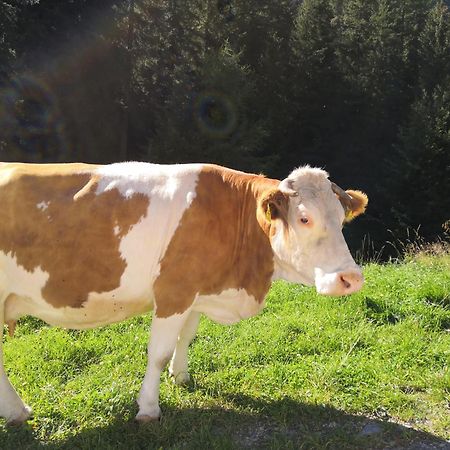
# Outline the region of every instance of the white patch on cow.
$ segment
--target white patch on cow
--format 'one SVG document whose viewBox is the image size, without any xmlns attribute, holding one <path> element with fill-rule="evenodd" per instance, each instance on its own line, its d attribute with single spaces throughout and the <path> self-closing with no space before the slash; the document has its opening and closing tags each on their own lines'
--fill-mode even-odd
<svg viewBox="0 0 450 450">
<path fill-rule="evenodd" d="M 197 295 L 193 304 L 193 311 L 201 312 L 216 322 L 226 325 L 232 324 L 244 319 L 257 315 L 264 307 L 264 302 L 258 303 L 254 296 L 248 294 L 246 290 L 242 289 L 228 289 L 223 291 L 219 294 L 209 295 Z"/>
<path fill-rule="evenodd" d="M 116 236 L 120 234 L 121 229 L 119 225 L 115 225 L 113 231 L 114 231 L 114 235 Z"/>
<path fill-rule="evenodd" d="M 40 211 L 45 211 L 49 206 L 50 202 L 43 201 L 41 202 L 36 205 L 37 209 L 42 210 Z"/>
<path fill-rule="evenodd" d="M 272 277 L 272 281 L 283 279 L 292 282 L 310 285 L 314 285 L 314 280 L 306 271 L 303 271 L 300 264 L 300 267 L 292 262 L 296 261 L 301 253 L 301 247 L 295 246 L 296 236 L 292 232 L 288 235 L 285 234 L 282 225 L 278 224 L 275 234 L 271 238 L 271 245 L 274 252 L 274 271 Z"/>
<path fill-rule="evenodd" d="M 120 286 L 113 291 L 106 293 L 90 293 L 86 307 L 92 301 L 106 300 L 112 296 L 116 299 L 141 299 L 144 303 L 153 302 L 153 285 L 160 272 L 160 263 L 185 211 L 190 205 L 195 196 L 195 191 L 200 171 L 203 166 L 199 164 L 195 164 L 179 166 L 164 166 L 142 163 L 120 163 L 100 169 L 99 173 L 107 179 L 116 176 L 115 187 L 125 194 L 131 189 L 136 193 L 141 193 L 150 197 L 149 207 L 144 217 L 130 229 L 128 233 L 122 238 L 119 248 L 122 257 L 126 263 L 126 268 L 121 278 Z M 110 181 L 100 179 L 99 188 L 104 185 L 106 190 L 110 185 Z"/>
<path fill-rule="evenodd" d="M 18 263 L 16 257 L 11 255 L 11 253 L 6 254 L 0 251 L 0 266 L 5 280 L 6 286 L 2 286 L 4 293 L 13 293 L 20 297 L 41 298 L 41 291 L 46 284 L 49 277 L 48 273 L 44 271 L 39 267 L 30 272 Z"/>
<path fill-rule="evenodd" d="M 56 310 L 43 300 L 41 291 L 46 284 L 49 277 L 48 273 L 44 271 L 39 267 L 30 272 L 17 263 L 17 259 L 9 253 L 7 254 L 0 252 L 0 266 L 2 269 L 2 288 L 6 298 L 4 306 L 5 321 L 11 320 L 15 320 L 24 315 L 33 315 L 42 319 L 41 311 L 45 313 L 47 309 Z"/>
<path fill-rule="evenodd" d="M 187 193 L 186 198 L 187 204 L 190 206 L 195 196 L 195 193 L 191 191 Z"/>
<path fill-rule="evenodd" d="M 138 193 L 146 195 L 151 198 L 155 196 L 171 200 L 182 190 L 186 196 L 187 191 L 185 183 L 186 179 L 194 174 L 198 174 L 203 167 L 203 164 L 162 165 L 139 162 L 123 162 L 99 167 L 96 172 L 100 177 L 97 189 L 97 194 L 116 188 L 125 197 Z"/>
<path fill-rule="evenodd" d="M 12 177 L 13 177 L 16 171 L 16 169 L 13 164 L 11 167 L 10 163 L 2 163 L 4 162 L 0 163 L 0 186 L 4 185 L 10 182 L 11 178 Z"/>
</svg>

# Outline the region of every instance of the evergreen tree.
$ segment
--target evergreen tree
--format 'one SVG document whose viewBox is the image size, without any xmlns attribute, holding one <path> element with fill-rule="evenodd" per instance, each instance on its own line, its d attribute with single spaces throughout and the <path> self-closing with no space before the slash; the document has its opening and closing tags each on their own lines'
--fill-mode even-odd
<svg viewBox="0 0 450 450">
<path fill-rule="evenodd" d="M 259 148 L 264 135 L 264 123 L 259 121 L 252 110 L 253 102 L 258 94 L 246 68 L 239 65 L 239 57 L 226 47 L 217 54 L 212 54 L 204 59 L 204 64 L 199 73 L 201 81 L 187 97 L 183 87 L 175 91 L 167 104 L 167 112 L 159 119 L 157 136 L 149 143 L 148 158 L 153 161 L 164 162 L 212 162 L 251 171 L 265 171 L 271 163 L 270 159 L 260 157 Z"/>
<path fill-rule="evenodd" d="M 296 164 L 300 161 L 309 163 L 332 169 L 337 164 L 342 164 L 342 158 L 346 158 L 344 150 L 339 144 L 341 134 L 347 129 L 344 99 L 348 88 L 344 83 L 336 55 L 338 39 L 338 31 L 335 13 L 329 0 L 305 0 L 300 7 L 292 35 L 292 47 L 293 51 L 291 83 L 293 97 L 289 100 L 294 103 L 296 109 L 294 113 L 295 121 L 291 130 L 295 134 L 291 137 L 293 146 L 289 160 L 290 164 Z"/>
<path fill-rule="evenodd" d="M 410 227 L 416 228 L 420 226 L 422 235 L 429 238 L 442 232 L 442 226 L 450 217 L 450 141 L 450 61 L 448 56 L 450 52 L 450 15 L 447 6 L 440 2 L 429 12 L 424 28 L 419 37 L 419 92 L 411 110 L 409 121 L 400 131 L 399 140 L 393 160 L 393 183 L 390 185 L 393 217 L 397 219 L 396 229 Z"/>
</svg>

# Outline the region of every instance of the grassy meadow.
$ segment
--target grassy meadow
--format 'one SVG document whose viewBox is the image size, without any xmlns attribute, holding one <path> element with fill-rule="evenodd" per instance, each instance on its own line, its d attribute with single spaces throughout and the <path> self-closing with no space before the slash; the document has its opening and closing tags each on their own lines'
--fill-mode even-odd
<svg viewBox="0 0 450 450">
<path fill-rule="evenodd" d="M 190 352 L 191 385 L 184 387 L 175 386 L 166 372 L 162 375 L 161 392 L 162 421 L 140 426 L 132 420 L 137 411 L 136 398 L 144 375 L 150 317 L 139 317 L 123 323 L 91 331 L 71 331 L 49 327 L 34 318 L 23 319 L 19 324 L 14 338 L 5 337 L 5 364 L 11 380 L 22 397 L 34 410 L 34 418 L 22 427 L 9 428 L 0 420 L 0 449 L 63 448 L 72 449 L 213 448 L 424 449 L 449 448 L 450 430 L 450 255 L 416 256 L 399 263 L 364 265 L 366 284 L 361 292 L 347 298 L 329 298 L 316 295 L 313 289 L 281 282 L 274 283 L 263 314 L 234 326 L 224 327 L 203 318 Z"/>
</svg>

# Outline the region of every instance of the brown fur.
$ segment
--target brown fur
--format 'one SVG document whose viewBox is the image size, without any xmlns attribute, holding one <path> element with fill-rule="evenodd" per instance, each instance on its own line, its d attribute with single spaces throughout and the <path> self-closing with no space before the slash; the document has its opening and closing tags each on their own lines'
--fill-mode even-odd
<svg viewBox="0 0 450 450">
<path fill-rule="evenodd" d="M 29 272 L 39 268 L 50 275 L 42 291 L 43 298 L 54 307 L 81 307 L 91 292 L 106 292 L 119 287 L 121 276 L 127 266 L 119 251 L 120 240 L 146 213 L 150 201 L 145 195 L 137 194 L 126 200 L 115 188 L 96 196 L 96 181 L 89 173 L 89 165 L 35 165 L 9 164 L 0 166 L 0 179 L 5 178 L 3 170 L 13 168 L 14 170 L 0 186 L 0 250 L 16 258 L 19 265 Z M 49 202 L 46 210 L 40 210 L 36 205 L 42 202 Z M 119 226 L 119 233 L 115 235 L 114 226 Z"/>
<path fill-rule="evenodd" d="M 274 269 L 273 254 L 267 234 L 269 230 L 260 214 L 257 219 L 257 207 L 264 193 L 275 188 L 277 182 L 260 176 L 244 174 L 215 166 L 208 166 L 200 173 L 195 197 L 190 207 L 186 210 L 161 262 L 160 276 L 156 280 L 154 286 L 157 317 L 165 317 L 184 312 L 193 302 L 196 294 L 205 295 L 218 294 L 227 289 L 245 289 L 249 295 L 253 295 L 258 303 L 262 303 L 271 283 L 271 277 Z"/>
<path fill-rule="evenodd" d="M 349 222 L 358 216 L 364 213 L 366 209 L 368 202 L 368 198 L 366 194 L 358 190 L 347 190 L 346 192 L 351 198 L 351 211 L 347 214 L 345 222 Z"/>
<path fill-rule="evenodd" d="M 260 196 L 258 212 L 258 219 L 263 228 L 268 236 L 272 236 L 276 233 L 276 228 L 273 222 L 275 220 L 280 220 L 286 233 L 288 230 L 288 220 L 289 196 L 276 189 L 266 190 L 263 195 Z"/>
</svg>

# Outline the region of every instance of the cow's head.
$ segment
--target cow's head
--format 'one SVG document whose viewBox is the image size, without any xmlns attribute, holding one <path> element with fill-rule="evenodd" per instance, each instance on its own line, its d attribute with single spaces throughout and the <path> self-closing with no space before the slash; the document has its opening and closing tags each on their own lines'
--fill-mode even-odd
<svg viewBox="0 0 450 450">
<path fill-rule="evenodd" d="M 316 286 L 317 292 L 327 295 L 346 295 L 360 290 L 363 284 L 363 276 L 361 270 L 352 258 L 342 233 L 342 225 L 364 212 L 368 202 L 367 196 L 363 192 L 350 190 L 344 191 L 328 179 L 328 174 L 323 170 L 307 166 L 295 170 L 284 180 L 280 182 L 278 188 L 264 193 L 259 204 L 259 214 L 265 224 L 275 256 L 276 274 L 280 277 L 292 281 Z"/>
</svg>

